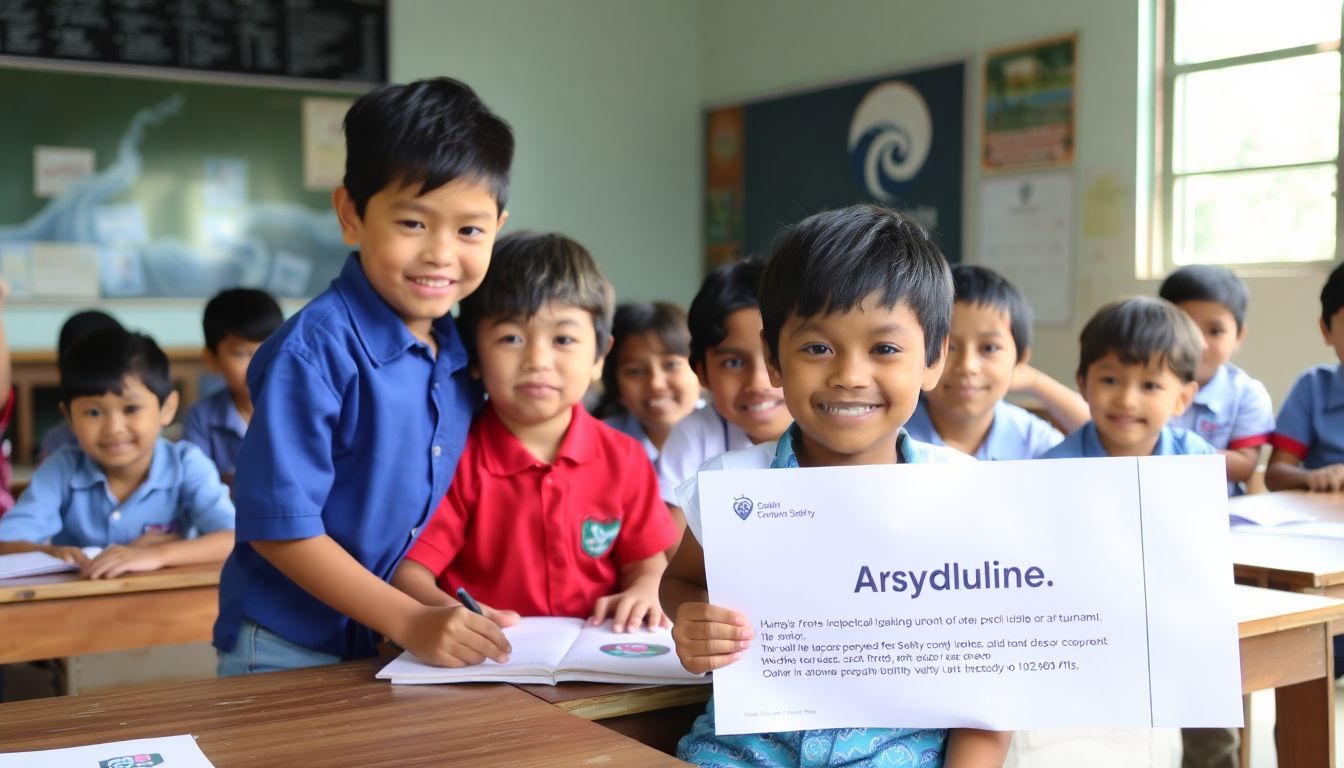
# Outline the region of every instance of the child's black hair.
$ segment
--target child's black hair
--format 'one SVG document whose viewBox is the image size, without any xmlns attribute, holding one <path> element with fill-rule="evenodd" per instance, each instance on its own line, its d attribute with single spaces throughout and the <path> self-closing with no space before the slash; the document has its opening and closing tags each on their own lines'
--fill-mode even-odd
<svg viewBox="0 0 1344 768">
<path fill-rule="evenodd" d="M 759 286 L 764 263 L 750 255 L 739 260 L 719 267 L 706 277 L 689 307 L 687 321 L 690 337 L 689 355 L 692 366 L 703 369 L 708 350 L 721 344 L 727 335 L 726 324 L 728 316 L 740 309 L 759 309 Z"/>
<path fill-rule="evenodd" d="M 1206 301 L 1218 303 L 1233 315 L 1238 334 L 1243 328 L 1249 300 L 1249 292 L 1243 281 L 1229 269 L 1212 265 L 1189 265 L 1172 272 L 1159 287 L 1159 297 L 1177 305 L 1191 301 Z"/>
<path fill-rule="evenodd" d="M 284 322 L 283 313 L 274 298 L 265 291 L 249 288 L 231 288 L 216 294 L 206 305 L 203 317 L 203 328 L 206 346 L 211 352 L 217 352 L 219 344 L 228 336 L 235 336 L 253 342 L 262 342 L 278 329 Z"/>
<path fill-rule="evenodd" d="M 1331 328 L 1332 319 L 1344 306 L 1344 263 L 1332 270 L 1321 292 L 1320 297 L 1322 312 L 1321 318 L 1328 332 Z"/>
<path fill-rule="evenodd" d="M 778 341 L 782 326 L 790 316 L 811 317 L 849 311 L 874 294 L 884 310 L 903 303 L 914 313 L 924 332 L 928 367 L 937 362 L 949 330 L 954 288 L 946 259 L 923 227 L 896 211 L 875 205 L 859 205 L 816 214 L 785 230 L 776 241 L 761 280 L 760 302 L 765 340 L 772 360 L 778 360 Z"/>
<path fill-rule="evenodd" d="M 611 333 L 614 298 L 614 291 L 587 250 L 578 242 L 559 234 L 522 231 L 499 238 L 494 245 L 489 268 L 479 288 L 461 302 L 459 316 L 462 338 L 474 356 L 476 329 L 482 321 L 512 318 L 526 319 L 534 316 L 547 302 L 576 307 L 588 312 L 592 317 L 596 336 L 598 358 L 605 354 Z"/>
<path fill-rule="evenodd" d="M 638 302 L 621 304 L 616 309 L 612 325 L 612 348 L 602 374 L 603 393 L 595 412 L 601 419 L 620 412 L 619 369 L 619 355 L 622 344 L 630 338 L 644 334 L 653 336 L 667 354 L 690 357 L 690 334 L 688 329 L 686 312 L 676 305 L 665 302 Z"/>
<path fill-rule="evenodd" d="M 1077 376 L 1085 380 L 1089 368 L 1100 359 L 1112 353 L 1125 365 L 1148 365 L 1155 357 L 1165 364 L 1185 383 L 1194 382 L 1197 365 L 1202 357 L 1203 345 L 1201 332 L 1190 317 L 1170 302 L 1157 298 L 1137 296 L 1112 302 L 1102 307 L 1087 323 L 1080 336 L 1081 355 Z"/>
<path fill-rule="evenodd" d="M 1029 304 L 1019 290 L 997 272 L 982 266 L 959 264 L 951 267 L 954 289 L 954 301 L 991 309 L 1004 313 L 1008 317 L 1010 330 L 1016 349 L 1016 361 L 1021 362 L 1030 349 L 1032 338 L 1033 313 Z"/>
<path fill-rule="evenodd" d="M 344 121 L 347 151 L 344 184 L 361 218 L 371 196 L 392 185 L 419 185 L 418 196 L 461 178 L 484 182 L 491 188 L 501 212 L 505 206 L 515 139 L 509 124 L 489 110 L 470 87 L 452 78 L 440 77 L 403 84 L 387 84 L 362 95 L 347 112 Z"/>
<path fill-rule="evenodd" d="M 110 315 L 100 310 L 94 309 L 86 309 L 73 314 L 65 320 L 59 332 L 57 350 L 59 360 L 71 346 L 74 342 L 87 333 L 104 328 L 121 328 L 120 323 Z"/>
<path fill-rule="evenodd" d="M 109 392 L 121 395 L 127 377 L 134 377 L 153 393 L 161 406 L 172 391 L 168 358 L 151 337 L 116 326 L 92 330 L 76 339 L 59 361 L 60 383 L 60 402 L 68 406 L 74 398 L 104 395 Z"/>
</svg>

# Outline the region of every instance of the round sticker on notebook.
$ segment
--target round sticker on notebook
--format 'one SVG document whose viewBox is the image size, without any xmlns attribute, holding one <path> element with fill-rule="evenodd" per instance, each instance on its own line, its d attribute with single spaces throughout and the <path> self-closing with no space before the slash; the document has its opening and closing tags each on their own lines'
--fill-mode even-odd
<svg viewBox="0 0 1344 768">
<path fill-rule="evenodd" d="M 624 642 L 601 645 L 600 650 L 609 655 L 628 658 L 640 658 L 658 656 L 669 652 L 670 648 L 664 645 L 633 642 Z"/>
</svg>

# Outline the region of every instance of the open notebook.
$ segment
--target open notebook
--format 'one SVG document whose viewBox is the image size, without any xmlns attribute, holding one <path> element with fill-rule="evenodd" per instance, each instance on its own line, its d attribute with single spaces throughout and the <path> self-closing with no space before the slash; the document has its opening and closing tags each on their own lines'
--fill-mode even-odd
<svg viewBox="0 0 1344 768">
<path fill-rule="evenodd" d="M 12 554 L 0 555 L 0 579 L 16 578 L 79 570 L 79 566 L 64 561 L 46 553 L 33 551 Z M 102 547 L 86 547 L 82 549 L 88 557 L 93 558 L 102 551 Z"/>
<path fill-rule="evenodd" d="M 589 626 L 584 619 L 560 617 L 524 617 L 517 624 L 503 630 L 513 647 L 509 663 L 501 664 L 488 660 L 481 664 L 462 668 L 441 668 L 422 663 L 406 651 L 380 671 L 376 677 L 389 680 L 394 684 L 424 684 L 466 682 L 497 682 L 551 684 L 568 681 L 583 681 L 640 684 L 706 684 L 711 678 L 691 674 L 682 667 L 675 653 L 669 630 L 613 633 L 609 621 L 599 626 Z"/>
</svg>

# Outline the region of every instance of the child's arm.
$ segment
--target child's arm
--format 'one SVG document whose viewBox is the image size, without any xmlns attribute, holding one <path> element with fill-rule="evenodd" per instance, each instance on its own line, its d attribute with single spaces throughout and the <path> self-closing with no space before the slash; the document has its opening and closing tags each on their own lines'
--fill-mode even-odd
<svg viewBox="0 0 1344 768">
<path fill-rule="evenodd" d="M 1227 470 L 1227 478 L 1229 482 L 1248 482 L 1258 466 L 1260 451 L 1259 446 L 1243 448 L 1221 450 L 1226 460 Z"/>
<path fill-rule="evenodd" d="M 963 728 L 954 728 L 948 733 L 944 764 L 945 768 L 1001 768 L 1006 758 L 1007 751 L 1012 739 L 1012 731 L 1005 732 Z"/>
<path fill-rule="evenodd" d="M 1311 470 L 1305 469 L 1300 458 L 1280 448 L 1275 448 L 1271 454 L 1265 476 L 1266 488 L 1272 491 L 1295 490 L 1306 490 L 1318 492 L 1335 492 L 1344 490 L 1344 464 L 1335 464 Z"/>
<path fill-rule="evenodd" d="M 1041 401 L 1050 415 L 1060 426 L 1066 434 L 1075 430 L 1087 423 L 1091 418 L 1087 403 L 1078 392 L 1031 366 L 1024 361 L 1015 367 L 1010 388 L 1011 393 L 1028 394 Z"/>
<path fill-rule="evenodd" d="M 659 552 L 645 559 L 621 565 L 619 580 L 621 591 L 598 599 L 588 623 L 595 625 L 600 624 L 610 614 L 613 621 L 613 632 L 634 631 L 645 623 L 651 629 L 670 626 L 670 622 L 659 601 L 659 586 L 661 577 L 667 565 L 667 558 L 663 552 Z"/>
<path fill-rule="evenodd" d="M 223 562 L 228 556 L 234 546 L 234 532 L 230 530 L 219 530 L 191 539 L 182 539 L 144 546 L 124 546 L 114 545 L 104 549 L 99 555 L 83 564 L 81 569 L 84 576 L 90 579 L 114 578 L 127 573 L 152 571 L 165 567 L 200 563 Z"/>
<path fill-rule="evenodd" d="M 394 572 L 390 582 L 393 586 L 427 606 L 453 607 L 461 604 L 438 587 L 436 575 L 420 563 L 407 559 L 403 559 Z"/>
<path fill-rule="evenodd" d="M 673 560 L 664 572 L 659 592 L 664 612 L 675 616 L 672 633 L 678 656 L 684 668 L 694 674 L 702 674 L 738 661 L 754 635 L 744 616 L 734 611 L 707 603 L 707 591 L 704 568 L 703 551 L 692 531 L 688 528 Z"/>
<path fill-rule="evenodd" d="M 82 566 L 90 560 L 80 547 L 70 546 L 45 545 L 27 541 L 16 541 L 0 541 L 0 555 L 37 551 L 45 553 L 71 564 Z"/>
<path fill-rule="evenodd" d="M 13 507 L 0 518 L 0 554 L 40 551 L 77 565 L 83 565 L 89 559 L 78 546 L 66 546 L 43 544 L 38 542 L 48 542 L 62 532 L 64 512 L 69 501 L 65 496 L 69 486 L 69 477 L 77 458 L 73 451 L 53 456 L 39 465 L 33 475 L 29 486 Z"/>
<path fill-rule="evenodd" d="M 678 533 L 678 537 L 665 553 L 668 562 L 672 561 L 681 542 L 681 536 L 686 529 L 686 522 L 683 510 L 679 506 L 669 503 L 665 503 L 665 505 Z"/>
</svg>

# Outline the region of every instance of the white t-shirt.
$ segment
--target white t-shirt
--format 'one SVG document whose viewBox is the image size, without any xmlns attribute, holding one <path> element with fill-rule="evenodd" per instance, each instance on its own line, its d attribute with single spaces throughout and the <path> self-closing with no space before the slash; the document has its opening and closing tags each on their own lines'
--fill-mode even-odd
<svg viewBox="0 0 1344 768">
<path fill-rule="evenodd" d="M 657 471 L 662 499 L 667 504 L 678 505 L 677 488 L 686 480 L 693 477 L 706 461 L 727 451 L 749 448 L 753 445 L 745 431 L 723 418 L 711 404 L 693 412 L 675 425 L 665 442 L 657 462 Z"/>
</svg>

